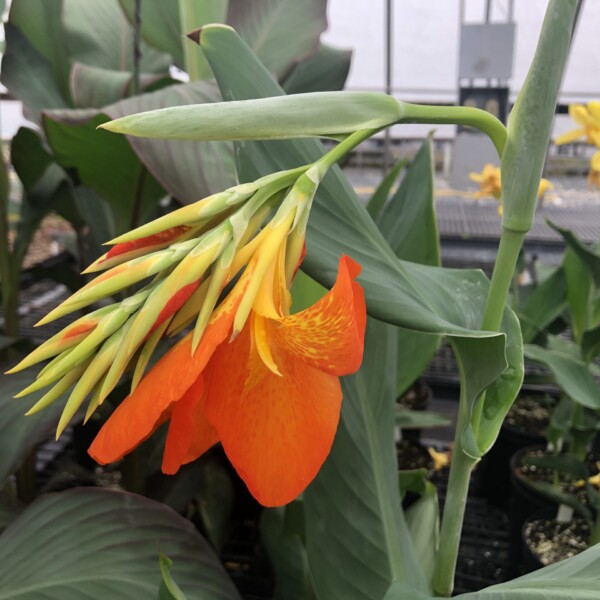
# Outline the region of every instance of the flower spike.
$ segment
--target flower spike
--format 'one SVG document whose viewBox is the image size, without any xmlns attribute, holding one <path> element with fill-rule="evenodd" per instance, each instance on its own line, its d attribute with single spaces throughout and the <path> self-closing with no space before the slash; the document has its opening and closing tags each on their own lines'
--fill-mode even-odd
<svg viewBox="0 0 600 600">
<path fill-rule="evenodd" d="M 45 343 L 10 371 L 18 371 L 50 358 L 33 383 L 16 396 L 51 386 L 29 413 L 41 410 L 70 391 L 56 431 L 58 438 L 89 397 L 84 422 L 90 418 L 127 372 L 132 370 L 131 393 L 106 422 L 89 451 L 101 465 L 118 459 L 147 438 L 166 419 L 171 419 L 163 461 L 164 473 L 175 473 L 181 465 L 190 462 L 219 440 L 256 498 L 265 505 L 277 505 L 290 501 L 308 485 L 329 452 L 339 417 L 341 390 L 337 376 L 355 371 L 362 360 L 365 310 L 361 287 L 354 281 L 361 268 L 346 256 L 340 260 L 338 278 L 332 290 L 311 309 L 290 316 L 292 281 L 304 254 L 307 220 L 318 185 L 332 164 L 342 155 L 338 147 L 311 165 L 268 175 L 248 184 L 242 184 L 185 207 L 111 241 L 112 247 L 87 269 L 87 273 L 103 271 L 39 322 L 46 323 L 144 282 L 141 290 L 75 321 Z M 149 370 L 145 372 L 161 341 L 191 326 L 190 331 Z M 248 410 L 257 414 L 256 429 L 243 432 L 244 443 L 234 438 L 235 419 L 242 418 L 250 423 Z M 268 457 L 258 437 L 262 436 L 275 446 L 277 458 Z M 276 431 L 275 423 L 283 424 L 283 432 Z"/>
</svg>

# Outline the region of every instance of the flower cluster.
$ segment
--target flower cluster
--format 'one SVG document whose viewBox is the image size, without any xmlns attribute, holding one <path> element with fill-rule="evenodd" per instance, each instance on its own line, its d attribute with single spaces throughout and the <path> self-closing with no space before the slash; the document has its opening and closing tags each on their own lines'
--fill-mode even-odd
<svg viewBox="0 0 600 600">
<path fill-rule="evenodd" d="M 584 105 L 574 104 L 569 106 L 569 116 L 580 126 L 560 136 L 553 141 L 557 145 L 568 144 L 583 139 L 589 144 L 594 145 L 598 150 L 592 155 L 588 175 L 588 183 L 589 187 L 594 186 L 600 190 L 600 101 L 591 101 Z"/>
<path fill-rule="evenodd" d="M 479 198 L 494 197 L 498 202 L 498 214 L 503 215 L 501 176 L 501 169 L 488 162 L 480 173 L 470 173 L 469 176 L 472 181 L 479 183 L 480 189 L 476 192 L 475 197 Z M 547 191 L 554 189 L 554 185 L 546 179 L 542 178 L 539 185 L 537 196 L 538 200 L 542 199 Z"/>
<path fill-rule="evenodd" d="M 362 290 L 355 280 L 361 268 L 349 257 L 341 257 L 336 284 L 320 301 L 305 311 L 290 315 L 290 286 L 304 254 L 307 219 L 314 194 L 329 165 L 319 163 L 270 175 L 249 184 L 239 185 L 178 210 L 112 241 L 112 248 L 88 268 L 86 272 L 104 271 L 45 317 L 40 325 L 85 307 L 137 284 L 144 286 L 124 300 L 104 306 L 80 318 L 43 344 L 10 371 L 14 372 L 51 358 L 33 383 L 17 396 L 52 386 L 28 413 L 40 411 L 72 388 L 57 429 L 59 435 L 89 396 L 85 419 L 89 418 L 129 370 L 133 372 L 130 394 L 106 421 L 88 452 L 101 465 L 118 460 L 150 436 L 163 422 L 170 420 L 163 461 L 163 472 L 172 474 L 219 441 L 255 497 L 265 505 L 285 504 L 298 495 L 315 476 L 328 453 L 337 427 L 342 396 L 338 377 L 356 371 L 361 365 L 366 314 Z M 145 374 L 149 361 L 162 337 L 177 335 L 191 325 L 192 329 Z"/>
</svg>

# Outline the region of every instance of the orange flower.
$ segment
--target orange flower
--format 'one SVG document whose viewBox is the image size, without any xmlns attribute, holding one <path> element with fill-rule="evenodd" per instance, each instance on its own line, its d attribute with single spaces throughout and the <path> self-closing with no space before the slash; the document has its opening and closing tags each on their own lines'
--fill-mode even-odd
<svg viewBox="0 0 600 600">
<path fill-rule="evenodd" d="M 161 359 L 109 418 L 90 447 L 89 453 L 97 462 L 104 464 L 118 460 L 145 440 L 165 421 L 171 419 L 161 468 L 166 473 L 176 473 L 180 466 L 194 460 L 219 441 L 239 474 L 257 500 L 267 507 L 287 504 L 301 493 L 316 475 L 330 450 L 338 424 L 342 395 L 338 377 L 355 372 L 362 361 L 366 314 L 362 288 L 354 281 L 361 269 L 350 257 L 341 257 L 335 285 L 319 302 L 300 313 L 290 315 L 289 273 L 286 278 L 286 241 L 275 240 L 275 247 L 267 242 L 259 247 L 233 289 L 213 313 L 196 351 L 192 355 L 193 331 L 186 336 Z M 250 300 L 249 315 L 244 308 Z"/>
</svg>

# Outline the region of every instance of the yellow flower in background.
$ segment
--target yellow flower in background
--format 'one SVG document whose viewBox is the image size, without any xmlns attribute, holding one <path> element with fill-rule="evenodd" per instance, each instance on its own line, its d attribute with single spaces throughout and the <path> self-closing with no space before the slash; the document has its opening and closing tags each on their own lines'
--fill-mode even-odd
<svg viewBox="0 0 600 600">
<path fill-rule="evenodd" d="M 480 184 L 480 188 L 475 194 L 476 198 L 494 197 L 499 203 L 498 210 L 499 215 L 503 215 L 501 180 L 501 169 L 488 162 L 480 173 L 470 173 L 469 176 L 471 180 Z M 542 177 L 539 186 L 537 196 L 538 200 L 542 199 L 547 191 L 554 189 L 554 184 Z M 600 164 L 600 152 L 598 153 L 598 161 Z"/>
<path fill-rule="evenodd" d="M 600 101 L 589 101 L 587 105 L 573 104 L 569 106 L 569 115 L 580 127 L 567 132 L 554 140 L 555 145 L 560 145 L 574 142 L 582 138 L 590 144 L 594 144 L 600 147 Z"/>
<path fill-rule="evenodd" d="M 442 452 L 438 452 L 434 447 L 429 447 L 428 452 L 432 459 L 434 464 L 434 470 L 437 471 L 450 466 L 451 459 L 451 455 L 450 451 Z"/>
<path fill-rule="evenodd" d="M 471 180 L 480 184 L 480 188 L 476 195 L 477 198 L 489 197 L 493 197 L 499 200 L 501 197 L 501 173 L 500 168 L 488 163 L 484 167 L 481 173 L 470 173 L 469 177 Z"/>
<path fill-rule="evenodd" d="M 594 186 L 598 189 L 600 189 L 600 151 L 598 151 L 591 157 L 591 166 L 588 175 L 587 179 L 589 188 L 592 188 Z"/>
</svg>

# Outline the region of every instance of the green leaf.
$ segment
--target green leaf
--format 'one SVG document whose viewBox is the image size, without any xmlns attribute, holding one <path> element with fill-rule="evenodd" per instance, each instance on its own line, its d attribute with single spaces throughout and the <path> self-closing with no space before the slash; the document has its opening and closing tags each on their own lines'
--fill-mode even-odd
<svg viewBox="0 0 600 600">
<path fill-rule="evenodd" d="M 16 520 L 23 510 L 23 507 L 18 504 L 15 499 L 8 496 L 8 494 L 0 493 L 0 532 L 10 525 Z"/>
<path fill-rule="evenodd" d="M 113 132 L 135 136 L 162 139 L 215 141 L 231 140 L 280 139 L 312 137 L 337 137 L 362 129 L 377 129 L 388 126 L 401 118 L 401 108 L 396 100 L 384 94 L 371 92 L 317 92 L 309 94 L 298 94 L 208 105 L 175 106 L 127 116 L 106 124 L 102 127 Z M 225 31 L 226 27 L 211 26 L 211 30 L 219 29 Z"/>
<path fill-rule="evenodd" d="M 293 65 L 305 59 L 317 51 L 320 35 L 327 29 L 326 0 L 304 0 L 300 2 L 293 0 L 229 0 L 229 9 L 226 22 L 238 31 L 240 35 L 269 71 L 279 78 L 288 73 Z"/>
<path fill-rule="evenodd" d="M 287 526 L 288 514 L 292 508 L 293 504 L 302 504 L 302 501 L 296 501 L 292 504 L 284 507 L 265 509 L 261 515 L 260 524 L 261 538 L 268 553 L 276 575 L 276 586 L 273 600 L 310 600 L 315 598 L 310 578 L 307 553 L 302 537 Z"/>
<path fill-rule="evenodd" d="M 46 409 L 28 417 L 23 415 L 42 397 L 43 391 L 33 394 L 25 399 L 14 399 L 13 396 L 35 380 L 35 373 L 22 372 L 11 375 L 3 375 L 0 396 L 0 484 L 19 467 L 22 461 L 37 444 L 47 439 L 58 423 L 58 419 L 63 407 L 60 399 Z"/>
<path fill-rule="evenodd" d="M 562 266 L 565 273 L 567 284 L 567 299 L 570 316 L 570 321 L 574 339 L 578 341 L 582 339 L 585 331 L 589 327 L 591 302 L 594 284 L 592 278 L 583 261 L 572 248 L 567 248 L 564 255 Z"/>
<path fill-rule="evenodd" d="M 176 85 L 123 100 L 98 111 L 58 111 L 49 113 L 45 120 L 51 143 L 61 150 L 61 159 L 77 167 L 83 181 L 102 196 L 120 202 L 119 212 L 130 214 L 131 202 L 123 202 L 123 198 L 134 198 L 143 164 L 149 172 L 144 179 L 144 188 L 155 189 L 154 177 L 170 193 L 182 202 L 192 202 L 235 184 L 233 149 L 231 143 L 217 142 L 199 142 L 134 138 L 126 138 L 95 130 L 96 124 L 106 120 L 106 116 L 114 118 L 167 105 L 173 106 L 192 103 L 210 103 L 221 97 L 214 84 L 203 82 Z M 111 178 L 106 176 L 107 171 L 111 173 Z"/>
<path fill-rule="evenodd" d="M 70 105 L 69 84 L 69 76 L 70 66 L 67 45 L 56 40 L 64 41 L 64 29 L 61 21 L 63 5 L 62 0 L 16 0 L 11 3 L 8 22 L 5 26 L 7 45 L 2 67 L 2 80 L 11 91 L 29 107 L 39 112 L 43 108 L 57 108 Z M 37 73 L 39 80 L 27 79 L 32 73 Z"/>
<path fill-rule="evenodd" d="M 1 81 L 8 88 L 12 95 L 23 102 L 25 115 L 31 120 L 39 122 L 42 110 L 49 108 L 65 108 L 69 106 L 69 102 L 65 100 L 57 83 L 54 78 L 51 65 L 35 48 L 22 32 L 10 22 L 5 24 L 6 50 L 2 60 Z"/>
<path fill-rule="evenodd" d="M 117 0 L 112 0 L 101 2 L 82 2 L 78 0 L 62 0 L 62 19 L 64 35 L 71 63 L 79 63 L 111 70 L 132 71 L 134 66 L 133 49 L 133 28 L 123 13 Z M 142 42 L 140 68 L 143 73 L 167 73 L 171 61 L 170 57 L 154 49 Z"/>
<path fill-rule="evenodd" d="M 142 0 L 141 5 L 141 16 L 142 26 L 141 33 L 145 42 L 155 48 L 171 55 L 179 67 L 183 69 L 183 51 L 182 47 L 183 41 L 180 23 L 179 6 L 178 0 Z M 119 0 L 122 8 L 128 20 L 133 26 L 135 11 L 135 0 Z"/>
<path fill-rule="evenodd" d="M 383 207 L 377 220 L 378 227 L 398 258 L 406 261 L 433 266 L 440 266 L 440 245 L 435 208 L 433 151 L 431 138 L 427 138 L 417 153 L 400 185 L 389 203 Z M 402 395 L 415 381 L 430 361 L 439 345 L 440 338 L 400 328 L 398 335 L 398 368 L 397 395 Z"/>
<path fill-rule="evenodd" d="M 396 425 L 402 429 L 415 429 L 437 427 L 444 427 L 452 424 L 452 419 L 441 413 L 430 411 L 424 411 L 410 410 L 396 407 L 394 418 Z"/>
<path fill-rule="evenodd" d="M 369 200 L 366 207 L 370 216 L 376 221 L 389 198 L 390 193 L 400 174 L 409 161 L 406 159 L 402 159 L 392 167 L 388 171 L 385 175 L 377 188 Z"/>
<path fill-rule="evenodd" d="M 368 322 L 363 365 L 357 374 L 342 379 L 343 400 L 341 419 L 331 452 L 320 472 L 305 493 L 307 547 L 311 574 L 317 597 L 373 600 L 382 597 L 392 581 L 399 579 L 425 590 L 426 582 L 416 559 L 406 523 L 400 507 L 393 425 L 393 405 L 395 398 L 395 361 L 396 342 L 394 329 L 374 320 Z"/>
<path fill-rule="evenodd" d="M 574 401 L 588 408 L 600 409 L 600 389 L 596 383 L 587 365 L 573 356 L 560 352 L 545 349 L 541 347 L 532 345 L 524 345 L 525 357 L 543 364 L 549 368 L 558 386 Z"/>
<path fill-rule="evenodd" d="M 170 558 L 160 553 L 159 560 L 160 568 L 162 579 L 159 591 L 159 600 L 187 600 L 185 595 L 177 584 L 173 579 L 171 575 L 171 570 L 173 562 Z"/>
<path fill-rule="evenodd" d="M 567 474 L 576 479 L 588 479 L 589 473 L 585 463 L 575 455 L 567 453 L 553 455 L 531 456 L 525 455 L 522 462 L 526 465 L 534 465 L 538 467 L 556 470 Z"/>
<path fill-rule="evenodd" d="M 377 221 L 380 230 L 398 257 L 404 260 L 425 265 L 440 266 L 440 244 L 435 210 L 433 152 L 431 139 L 427 138 L 407 170 L 406 174 L 392 199 L 383 209 Z"/>
<path fill-rule="evenodd" d="M 23 192 L 16 238 L 13 248 L 13 253 L 16 263 L 21 265 L 30 243 L 42 220 L 52 209 L 73 222 L 75 226 L 80 225 L 80 218 L 75 208 L 68 184 L 66 174 L 56 163 L 53 158 L 44 148 L 40 136 L 30 128 L 21 127 L 11 142 L 11 159 L 15 170 L 23 186 Z"/>
<path fill-rule="evenodd" d="M 458 595 L 456 600 L 596 600 L 600 583 L 600 543 L 571 558 L 559 562 L 519 578 L 474 592 Z M 397 581 L 390 588 L 385 596 L 384 600 L 433 600 L 433 598 Z"/>
<path fill-rule="evenodd" d="M 509 335 L 504 354 L 505 334 L 479 331 L 489 283 L 481 272 L 470 270 L 454 270 L 416 264 L 399 260 L 384 239 L 338 168 L 333 168 L 320 186 L 309 218 L 307 244 L 308 253 L 302 266 L 309 275 L 324 285 L 332 286 L 340 254 L 349 254 L 363 267 L 359 280 L 363 285 L 369 314 L 378 319 L 412 330 L 452 336 L 460 356 L 459 361 L 464 366 L 463 377 L 475 372 L 478 377 L 471 377 L 466 398 L 474 410 L 476 401 L 485 386 L 502 374 L 486 395 L 481 421 L 476 435 L 470 426 L 465 433 L 471 437 L 470 448 L 474 456 L 479 456 L 491 446 L 498 435 L 502 422 L 520 387 L 523 376 L 522 346 L 519 324 L 513 312 L 507 310 L 502 329 Z M 203 30 L 201 41 L 225 99 L 233 99 L 281 95 L 281 90 L 233 30 L 220 27 L 208 27 Z M 322 145 L 316 140 L 290 140 L 285 142 L 256 142 L 239 144 L 239 177 L 243 182 L 276 170 L 308 163 L 323 153 Z"/>
<path fill-rule="evenodd" d="M 584 361 L 589 362 L 593 361 L 600 353 L 600 326 L 584 332 L 581 344 L 581 351 Z"/>
<path fill-rule="evenodd" d="M 422 494 L 426 492 L 427 478 L 429 475 L 428 469 L 424 468 L 418 468 L 420 469 L 408 470 L 400 470 L 398 473 L 398 480 L 400 491 L 403 499 L 406 492 L 413 492 L 417 494 Z"/>
<path fill-rule="evenodd" d="M 118 101 L 131 95 L 133 76 L 131 72 L 114 70 L 91 66 L 80 63 L 75 63 L 72 68 L 70 80 L 71 92 L 74 105 L 79 108 L 94 107 L 99 108 Z M 140 87 L 143 92 L 149 87 L 160 86 L 169 83 L 174 83 L 164 74 L 157 74 L 145 73 L 140 75 Z"/>
<path fill-rule="evenodd" d="M 131 228 L 135 206 L 139 204 L 139 215 L 143 218 L 148 216 L 165 194 L 161 186 L 139 161 L 125 138 L 117 138 L 101 131 L 95 131 L 96 127 L 107 120 L 105 116 L 91 110 L 77 111 L 48 112 L 44 114 L 43 121 L 45 131 L 57 161 L 66 169 L 76 169 L 81 182 L 95 191 L 110 205 L 115 217 L 116 228 L 119 233 L 126 231 Z"/>
<path fill-rule="evenodd" d="M 600 288 L 600 255 L 587 245 L 570 230 L 560 227 L 547 219 L 548 225 L 561 235 L 570 249 L 577 255 L 585 266 L 592 278 L 596 286 Z"/>
<path fill-rule="evenodd" d="M 163 505 L 134 494 L 103 489 L 80 488 L 61 493 L 46 495 L 37 500 L 0 537 L 0 599 L 41 598 L 48 600 L 104 600 L 109 597 L 130 600 L 157 598 L 161 579 L 158 561 L 161 552 L 173 559 L 173 576 L 187 597 L 215 600 L 231 600 L 239 597 L 231 581 L 206 541 L 200 536 L 191 523 Z"/>
<path fill-rule="evenodd" d="M 524 343 L 530 343 L 538 334 L 542 332 L 562 314 L 567 305 L 567 282 L 564 269 L 559 267 L 548 277 L 534 287 L 518 310 L 519 317 L 522 325 Z"/>
<path fill-rule="evenodd" d="M 439 541 L 439 507 L 437 489 L 431 482 L 426 482 L 425 492 L 406 512 L 406 519 L 417 557 L 428 581 L 431 581 L 434 569 L 435 559 Z"/>
<path fill-rule="evenodd" d="M 349 72 L 352 56 L 352 50 L 344 50 L 332 47 L 325 44 L 320 44 L 318 52 L 310 58 L 298 64 L 284 80 L 282 86 L 287 94 L 291 94 L 324 91 L 337 91 L 343 89 Z"/>
</svg>

